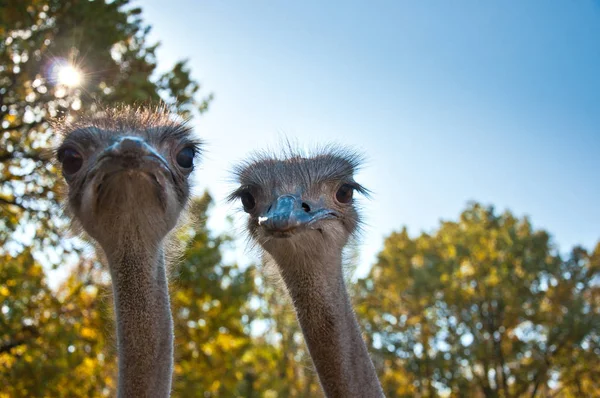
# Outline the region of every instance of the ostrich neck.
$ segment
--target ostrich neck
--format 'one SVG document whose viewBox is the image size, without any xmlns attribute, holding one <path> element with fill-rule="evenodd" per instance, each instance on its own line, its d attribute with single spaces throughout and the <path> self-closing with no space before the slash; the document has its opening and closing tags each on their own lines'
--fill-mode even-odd
<svg viewBox="0 0 600 398">
<path fill-rule="evenodd" d="M 327 397 L 383 397 L 383 393 L 365 344 L 345 287 L 342 270 L 341 254 L 327 258 L 320 256 L 318 261 L 303 261 L 300 256 L 287 257 L 287 263 L 278 262 L 285 283 L 293 301 L 294 307 L 312 359 L 316 368 L 323 389 Z"/>
<path fill-rule="evenodd" d="M 151 251 L 125 239 L 120 244 L 123 248 L 108 256 L 113 286 L 116 318 L 119 368 L 118 397 L 166 397 L 170 396 L 173 355 L 173 324 L 170 309 L 168 288 L 162 243 Z"/>
</svg>

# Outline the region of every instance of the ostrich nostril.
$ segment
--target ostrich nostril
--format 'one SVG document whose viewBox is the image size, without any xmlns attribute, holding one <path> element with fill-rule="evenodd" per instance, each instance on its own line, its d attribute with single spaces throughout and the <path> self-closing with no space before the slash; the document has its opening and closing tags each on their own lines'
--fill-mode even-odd
<svg viewBox="0 0 600 398">
<path fill-rule="evenodd" d="M 307 203 L 303 202 L 302 205 L 302 209 L 303 207 L 304 211 L 308 213 L 311 210 L 309 205 Z"/>
<path fill-rule="evenodd" d="M 272 208 L 272 204 L 268 207 L 267 212 L 268 214 L 270 212 Z"/>
</svg>

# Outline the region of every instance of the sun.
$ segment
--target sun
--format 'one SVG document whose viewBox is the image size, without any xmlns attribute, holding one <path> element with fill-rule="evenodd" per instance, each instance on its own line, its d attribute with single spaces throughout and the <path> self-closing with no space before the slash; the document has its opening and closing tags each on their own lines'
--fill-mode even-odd
<svg viewBox="0 0 600 398">
<path fill-rule="evenodd" d="M 59 68 L 57 75 L 58 79 L 58 83 L 65 85 L 69 87 L 73 87 L 77 86 L 81 83 L 82 79 L 82 73 L 72 65 L 64 65 Z"/>
</svg>

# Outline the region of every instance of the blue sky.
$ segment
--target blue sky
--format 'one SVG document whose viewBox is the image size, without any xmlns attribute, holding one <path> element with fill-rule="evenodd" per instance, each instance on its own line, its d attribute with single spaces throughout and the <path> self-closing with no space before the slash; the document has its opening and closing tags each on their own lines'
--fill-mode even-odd
<svg viewBox="0 0 600 398">
<path fill-rule="evenodd" d="M 356 179 L 374 192 L 372 199 L 363 202 L 367 227 L 362 246 L 361 275 L 381 248 L 385 236 L 406 224 L 411 234 L 433 230 L 441 219 L 455 219 L 468 201 L 475 200 L 530 217 L 536 227 L 549 230 L 563 253 L 576 243 L 591 248 L 600 238 L 600 3 L 592 1 L 415 2 L 303 1 L 170 1 L 147 0 L 133 3 L 142 7 L 145 21 L 153 26 L 152 39 L 163 43 L 157 54 L 162 70 L 185 57 L 205 93 L 214 92 L 215 99 L 207 113 L 194 121 L 198 134 L 207 141 L 207 152 L 198 175 L 199 190 L 208 189 L 218 202 L 212 213 L 211 226 L 219 231 L 228 229 L 224 218 L 235 209 L 223 200 L 231 186 L 228 172 L 234 163 L 256 149 L 277 148 L 284 135 L 309 148 L 319 143 L 336 142 L 362 150 L 369 162 Z"/>
</svg>

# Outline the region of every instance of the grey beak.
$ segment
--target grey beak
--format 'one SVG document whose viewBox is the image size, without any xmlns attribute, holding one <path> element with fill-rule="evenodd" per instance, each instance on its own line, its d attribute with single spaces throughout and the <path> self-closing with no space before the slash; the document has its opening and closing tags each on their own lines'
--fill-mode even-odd
<svg viewBox="0 0 600 398">
<path fill-rule="evenodd" d="M 132 157 L 155 156 L 160 157 L 153 148 L 146 143 L 142 138 L 133 136 L 126 136 L 120 138 L 104 151 L 112 156 L 127 157 Z"/>
<path fill-rule="evenodd" d="M 166 170 L 169 170 L 167 161 L 153 147 L 148 144 L 141 137 L 131 136 L 124 136 L 115 141 L 114 143 L 104 150 L 99 159 L 106 158 L 111 158 L 119 161 L 113 165 L 123 168 L 141 168 L 152 163 L 159 164 Z"/>
<path fill-rule="evenodd" d="M 258 219 L 259 224 L 269 230 L 276 232 L 287 232 L 303 226 L 309 226 L 316 221 L 328 218 L 333 218 L 337 217 L 337 212 L 326 208 L 315 208 L 302 200 L 298 195 L 285 194 L 279 197 L 274 201 L 267 212 L 263 216 Z"/>
</svg>

